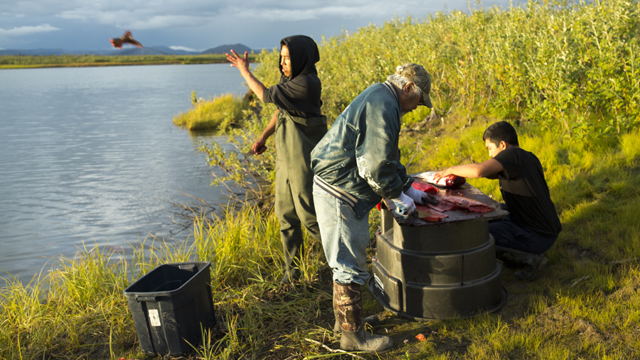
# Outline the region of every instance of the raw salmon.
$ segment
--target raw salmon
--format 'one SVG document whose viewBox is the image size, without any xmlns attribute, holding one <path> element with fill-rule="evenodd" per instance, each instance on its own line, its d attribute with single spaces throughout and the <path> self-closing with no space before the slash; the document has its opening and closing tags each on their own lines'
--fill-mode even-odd
<svg viewBox="0 0 640 360">
<path fill-rule="evenodd" d="M 430 184 L 424 183 L 417 181 L 412 182 L 412 187 L 417 190 L 422 191 L 426 193 L 433 194 L 438 194 L 438 189 L 434 186 Z"/>
<path fill-rule="evenodd" d="M 416 205 L 416 209 L 417 217 L 425 221 L 434 222 L 436 222 L 448 217 L 449 216 L 445 214 L 435 210 L 420 205 Z"/>
<path fill-rule="evenodd" d="M 491 212 L 495 210 L 492 206 L 482 203 L 478 201 L 466 198 L 454 196 L 443 196 L 439 198 L 443 201 L 454 205 L 460 208 L 463 208 L 469 211 L 474 212 L 483 213 L 487 213 Z"/>
<path fill-rule="evenodd" d="M 451 203 L 446 202 L 442 201 L 438 201 L 438 205 L 430 204 L 426 206 L 437 211 L 442 212 L 453 210 L 457 208 L 457 206 Z M 436 196 L 436 199 L 440 198 Z"/>
</svg>

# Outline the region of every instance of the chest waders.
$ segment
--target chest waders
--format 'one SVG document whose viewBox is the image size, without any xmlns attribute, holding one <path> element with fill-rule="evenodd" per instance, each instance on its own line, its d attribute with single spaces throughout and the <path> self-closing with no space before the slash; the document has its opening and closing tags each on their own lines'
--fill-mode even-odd
<svg viewBox="0 0 640 360">
<path fill-rule="evenodd" d="M 312 193 L 313 173 L 310 167 L 310 155 L 312 150 L 327 132 L 327 122 L 325 116 L 309 118 L 294 117 L 282 109 L 278 116 L 275 133 L 276 159 L 275 200 L 275 212 L 280 224 L 280 232 L 284 250 L 285 270 L 284 283 L 296 279 L 300 274 L 297 264 L 303 251 L 303 244 L 302 225 L 306 228 L 310 236 L 320 241 L 320 234 L 315 212 Z"/>
</svg>

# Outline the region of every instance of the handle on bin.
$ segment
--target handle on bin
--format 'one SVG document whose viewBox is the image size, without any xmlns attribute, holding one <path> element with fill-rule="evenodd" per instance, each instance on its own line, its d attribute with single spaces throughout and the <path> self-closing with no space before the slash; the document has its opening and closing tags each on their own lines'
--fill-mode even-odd
<svg viewBox="0 0 640 360">
<path fill-rule="evenodd" d="M 178 265 L 179 269 L 193 272 L 197 272 L 197 268 L 195 264 L 184 264 L 182 265 Z"/>
<path fill-rule="evenodd" d="M 153 296 L 136 296 L 135 299 L 136 301 L 141 302 L 152 301 L 157 302 L 157 297 Z"/>
</svg>

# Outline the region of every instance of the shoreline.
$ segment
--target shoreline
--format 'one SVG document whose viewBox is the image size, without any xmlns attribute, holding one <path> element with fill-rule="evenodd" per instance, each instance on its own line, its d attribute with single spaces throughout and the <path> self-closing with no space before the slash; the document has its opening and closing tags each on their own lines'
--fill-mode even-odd
<svg viewBox="0 0 640 360">
<path fill-rule="evenodd" d="M 7 69 L 22 69 L 45 68 L 68 67 L 93 67 L 116 66 L 155 65 L 181 65 L 204 64 L 219 64 L 228 63 L 224 54 L 214 54 L 212 55 L 152 55 L 148 56 L 144 55 L 138 55 L 134 56 L 124 55 L 99 56 L 91 55 L 62 55 L 40 56 L 30 55 L 26 56 L 16 55 L 0 55 L 0 70 Z M 254 55 L 249 58 L 250 63 L 257 63 L 257 56 Z"/>
<path fill-rule="evenodd" d="M 47 64 L 25 65 L 0 65 L 0 70 L 11 69 L 25 69 L 48 68 L 62 68 L 85 67 L 97 67 L 120 66 L 156 65 L 191 65 L 214 64 L 224 64 L 227 62 L 225 61 L 197 62 L 169 61 L 165 62 L 139 62 L 117 63 L 84 63 L 62 64 Z M 257 63 L 252 61 L 251 63 Z"/>
</svg>

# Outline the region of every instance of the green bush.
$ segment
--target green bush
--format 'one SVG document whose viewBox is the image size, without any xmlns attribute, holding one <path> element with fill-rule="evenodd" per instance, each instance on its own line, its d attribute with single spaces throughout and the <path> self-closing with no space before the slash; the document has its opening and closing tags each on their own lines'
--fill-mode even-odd
<svg viewBox="0 0 640 360">
<path fill-rule="evenodd" d="M 638 1 L 607 0 L 589 3 L 561 1 L 536 2 L 532 0 L 523 7 L 512 7 L 506 10 L 495 7 L 487 10 L 475 10 L 468 15 L 460 11 L 439 13 L 422 20 L 396 18 L 379 27 L 372 25 L 360 29 L 354 34 L 345 33 L 320 42 L 320 61 L 317 65 L 323 88 L 323 113 L 333 120 L 363 90 L 372 83 L 384 81 L 397 65 L 407 62 L 422 63 L 433 77 L 432 96 L 436 114 L 446 114 L 452 109 L 462 112 L 487 114 L 502 118 L 514 118 L 525 121 L 545 131 L 559 132 L 571 139 L 587 140 L 625 132 L 640 125 L 640 21 L 640 6 Z M 279 76 L 277 64 L 278 50 L 259 54 L 260 64 L 256 70 L 257 77 L 269 84 L 275 84 Z"/>
</svg>

